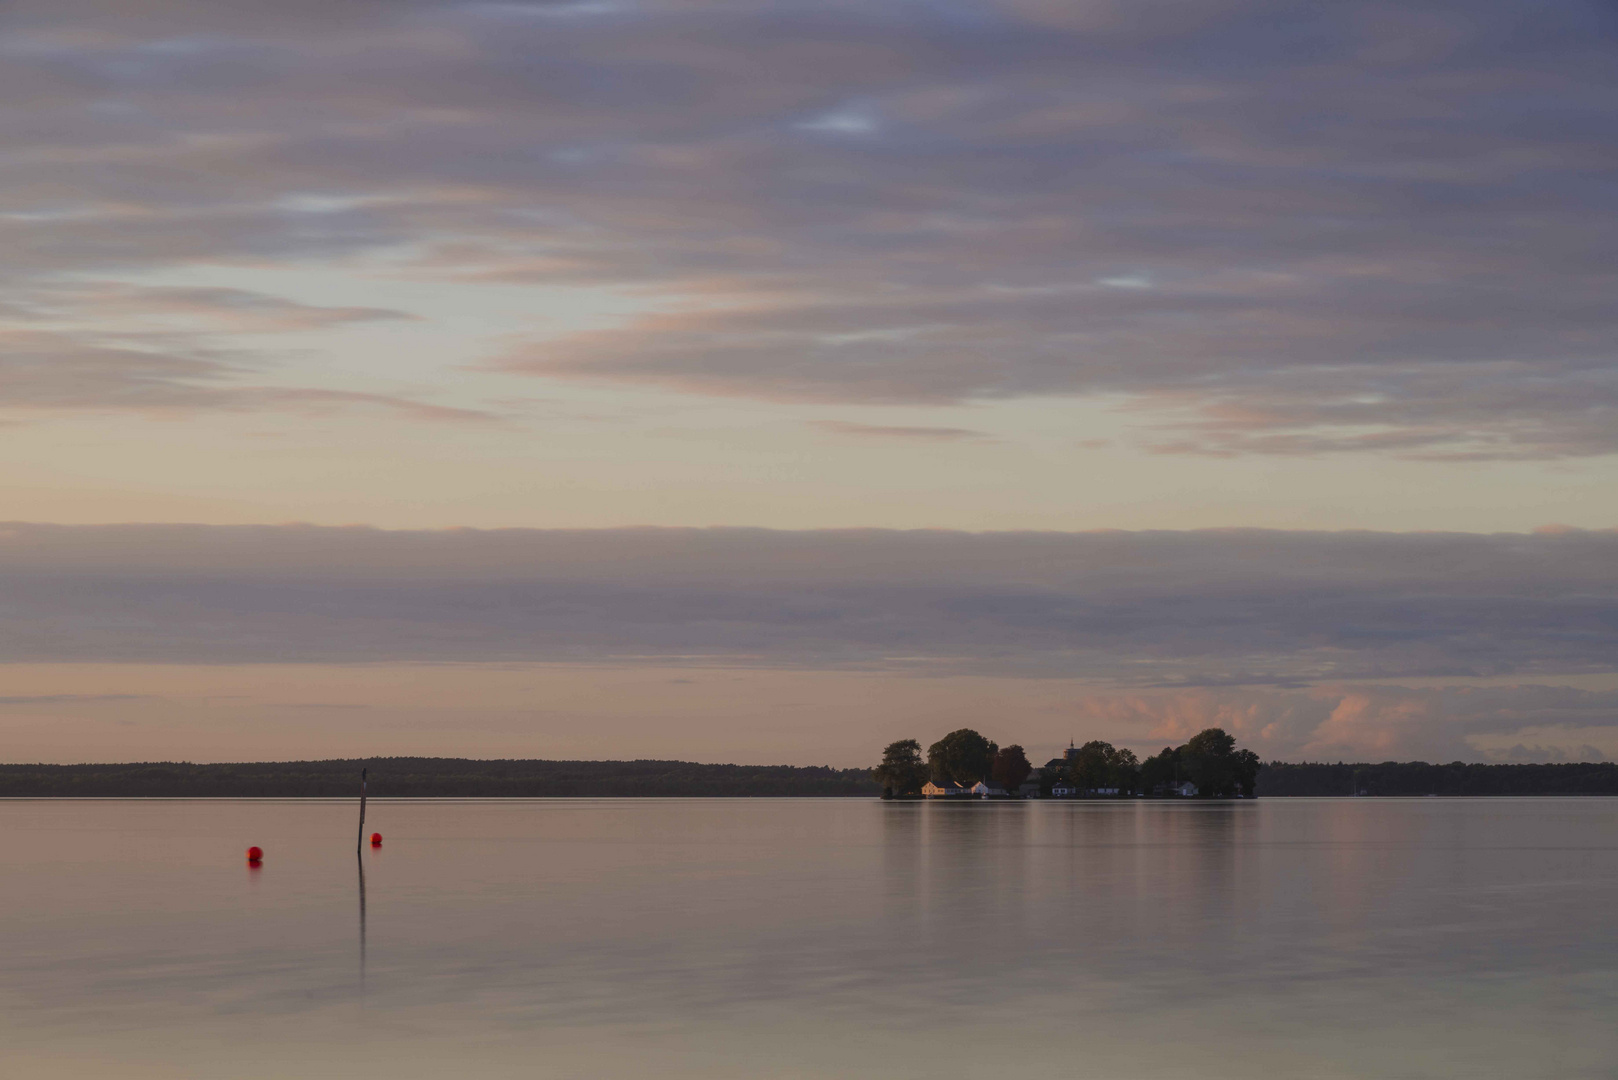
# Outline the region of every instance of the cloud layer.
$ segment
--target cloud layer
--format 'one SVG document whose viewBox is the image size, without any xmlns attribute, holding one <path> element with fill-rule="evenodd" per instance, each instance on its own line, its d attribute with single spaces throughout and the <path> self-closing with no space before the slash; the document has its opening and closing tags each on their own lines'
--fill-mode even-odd
<svg viewBox="0 0 1618 1080">
<path fill-rule="evenodd" d="M 0 14 L 3 284 L 41 297 L 151 270 L 354 257 L 442 280 L 634 286 L 657 310 L 616 328 L 511 344 L 488 362 L 497 370 L 767 399 L 928 404 L 1035 395 L 1108 394 L 1138 406 L 1155 450 L 1199 454 L 1317 454 L 1354 450 L 1439 458 L 1556 458 L 1618 451 L 1613 176 L 1618 80 L 1610 61 L 1618 19 L 1610 4 L 1505 2 L 1327 5 L 1241 0 L 1181 4 L 958 0 L 945 3 L 525 2 L 290 3 L 18 0 Z M 237 372 L 196 337 L 129 347 L 84 332 L 124 302 L 105 291 L 58 343 L 63 362 L 7 365 L 0 392 L 10 406 L 141 407 L 156 399 L 246 407 L 201 387 Z M 267 298 L 236 317 L 307 320 Z M 32 337 L 17 352 L 50 352 Z"/>
<path fill-rule="evenodd" d="M 1175 533 L 994 533 L 642 529 L 389 532 L 366 528 L 16 525 L 0 529 L 0 663 L 128 661 L 147 664 L 469 662 L 590 664 L 616 670 L 685 667 L 1002 680 L 1003 685 L 1066 681 L 1081 687 L 1059 711 L 1077 729 L 1149 747 L 1219 723 L 1269 757 L 1561 758 L 1611 754 L 1618 743 L 1618 693 L 1535 683 L 1563 675 L 1613 675 L 1618 663 L 1618 532 L 1559 531 L 1536 535 L 1293 533 L 1246 530 Z"/>
<path fill-rule="evenodd" d="M 0 661 L 121 660 L 203 661 L 524 660 L 721 657 L 776 666 L 913 665 L 1103 678 L 1130 686 L 1301 684 L 1322 679 L 1612 672 L 1618 652 L 1618 534 L 1573 531 L 1540 535 L 1293 533 L 1246 530 L 1175 533 L 997 533 L 644 529 L 391 532 L 362 528 L 12 525 L 0 540 L 0 582 L 9 614 L 0 630 Z"/>
<path fill-rule="evenodd" d="M 1618 692 L 1532 684 L 1427 688 L 1386 685 L 1333 685 L 1328 683 L 1305 690 L 1207 688 L 1169 693 L 1091 694 L 1074 702 L 1076 724 L 1129 733 L 1130 740 L 1150 746 L 1175 745 L 1210 725 L 1224 728 L 1268 759 L 1377 761 L 1392 760 L 1469 760 L 1528 761 L 1611 760 L 1618 752 Z"/>
</svg>

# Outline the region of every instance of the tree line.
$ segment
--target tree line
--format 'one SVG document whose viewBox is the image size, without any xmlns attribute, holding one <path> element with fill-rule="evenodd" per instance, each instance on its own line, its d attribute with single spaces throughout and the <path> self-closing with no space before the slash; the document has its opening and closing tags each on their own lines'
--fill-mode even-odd
<svg viewBox="0 0 1618 1080">
<path fill-rule="evenodd" d="M 0 764 L 0 797 L 357 797 L 360 769 L 370 769 L 370 795 L 377 797 L 747 797 L 874 796 L 880 792 L 867 770 L 818 767 L 728 765 L 656 760 L 614 761 L 486 760 L 444 758 L 374 758 L 309 761 L 200 764 L 176 762 L 68 765 Z"/>
<path fill-rule="evenodd" d="M 721 765 L 672 761 L 477 760 L 445 758 L 384 758 L 208 764 L 166 762 L 80 765 L 0 764 L 0 797 L 353 797 L 360 768 L 370 767 L 372 795 L 397 797 L 872 796 L 884 793 L 914 796 L 933 776 L 968 785 L 982 779 L 1014 793 L 1034 772 L 1021 746 L 1000 747 L 967 728 L 935 743 L 926 755 L 914 739 L 891 744 L 877 770 L 818 767 Z M 1618 766 L 1612 763 L 1494 764 L 1399 762 L 1344 764 L 1270 762 L 1257 771 L 1257 759 L 1217 728 L 1137 763 L 1134 753 L 1100 741 L 1088 742 L 1042 768 L 1036 782 L 1044 795 L 1061 783 L 1089 792 L 1115 788 L 1122 794 L 1154 794 L 1169 784 L 1191 782 L 1202 794 L 1248 793 L 1255 770 L 1258 796 L 1375 796 L 1618 795 Z"/>
<path fill-rule="evenodd" d="M 1258 780 L 1258 795 L 1279 797 L 1342 796 L 1356 795 L 1402 797 L 1435 795 L 1448 796 L 1618 795 L 1618 766 L 1611 762 L 1507 764 L 1400 762 L 1364 763 L 1289 763 L 1274 761 L 1266 765 Z"/>
<path fill-rule="evenodd" d="M 1189 783 L 1198 795 L 1217 798 L 1253 797 L 1261 763 L 1254 751 L 1236 748 L 1235 738 L 1219 728 L 1208 728 L 1177 747 L 1169 747 L 1141 762 L 1132 751 L 1097 739 L 1071 749 L 1038 771 L 1038 794 L 1048 797 L 1057 793 L 1137 795 L 1168 794 Z M 961 728 L 946 735 L 923 751 L 919 740 L 905 739 L 890 743 L 871 775 L 888 798 L 919 797 L 927 783 L 968 787 L 984 782 L 1013 795 L 1036 773 L 1020 744 L 1002 748 L 973 729 Z"/>
</svg>

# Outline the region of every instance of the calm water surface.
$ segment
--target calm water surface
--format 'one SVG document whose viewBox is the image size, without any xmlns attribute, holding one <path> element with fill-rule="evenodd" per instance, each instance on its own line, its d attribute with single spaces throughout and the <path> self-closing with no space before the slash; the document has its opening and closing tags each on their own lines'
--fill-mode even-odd
<svg viewBox="0 0 1618 1080">
<path fill-rule="evenodd" d="M 0 801 L 0 1077 L 704 1077 L 976 1077 L 998 1075 L 1100 1078 L 1614 1077 L 1618 1064 L 1618 800 L 1423 800 L 1118 803 L 889 804 L 849 800 L 598 800 L 373 802 L 368 823 L 386 834 L 386 847 L 364 855 L 364 937 L 353 803 L 314 801 Z M 262 870 L 248 870 L 241 852 L 255 842 L 268 852 Z"/>
</svg>

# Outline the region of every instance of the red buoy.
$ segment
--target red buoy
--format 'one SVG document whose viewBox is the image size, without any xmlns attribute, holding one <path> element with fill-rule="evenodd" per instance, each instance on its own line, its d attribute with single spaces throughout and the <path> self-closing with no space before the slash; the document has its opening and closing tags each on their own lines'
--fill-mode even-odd
<svg viewBox="0 0 1618 1080">
<path fill-rule="evenodd" d="M 371 847 L 378 847 L 382 846 L 383 839 L 381 834 L 378 832 L 374 832 L 371 836 L 370 841 Z"/>
<path fill-rule="evenodd" d="M 257 846 L 250 846 L 247 851 L 247 859 L 250 864 L 257 864 L 261 863 L 263 856 L 263 850 Z"/>
</svg>

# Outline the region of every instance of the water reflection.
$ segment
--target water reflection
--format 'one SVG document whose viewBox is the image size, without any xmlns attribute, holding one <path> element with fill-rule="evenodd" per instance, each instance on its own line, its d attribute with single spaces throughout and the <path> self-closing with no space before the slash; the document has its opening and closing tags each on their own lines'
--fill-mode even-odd
<svg viewBox="0 0 1618 1080">
<path fill-rule="evenodd" d="M 218 1076 L 221 1047 L 251 1065 L 231 1075 L 529 1076 L 538 1058 L 554 1074 L 593 1079 L 647 1073 L 683 1079 L 992 1073 L 1014 1067 L 1078 1077 L 1463 1076 L 1608 1077 L 1618 1070 L 1610 1013 L 1618 1006 L 1618 933 L 1604 915 L 1618 899 L 1618 802 L 1602 800 L 1157 803 L 1144 801 L 933 804 L 824 800 L 651 800 L 388 804 L 390 858 L 345 864 L 355 806 L 350 802 L 0 803 L 0 1076 Z M 240 878 L 240 850 L 248 837 L 275 853 L 263 874 Z M 359 989 L 354 980 L 355 900 L 359 905 Z M 378 937 L 368 938 L 368 903 L 378 910 Z"/>
<path fill-rule="evenodd" d="M 363 990 L 366 974 L 366 957 L 367 941 L 366 880 L 363 853 L 356 852 L 356 859 L 358 882 L 359 924 L 359 948 L 360 982 Z"/>
</svg>

